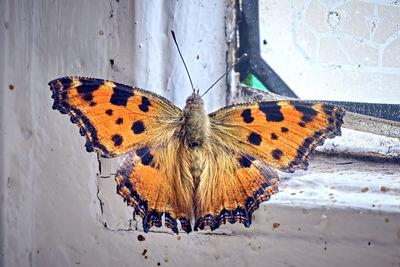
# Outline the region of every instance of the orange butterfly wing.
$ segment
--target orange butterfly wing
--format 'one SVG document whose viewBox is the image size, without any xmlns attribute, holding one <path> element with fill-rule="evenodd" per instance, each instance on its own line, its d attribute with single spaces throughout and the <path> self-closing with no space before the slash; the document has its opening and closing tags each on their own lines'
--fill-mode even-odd
<svg viewBox="0 0 400 267">
<path fill-rule="evenodd" d="M 338 107 L 326 103 L 297 101 L 274 101 L 272 102 L 258 102 L 228 106 L 210 114 L 212 147 L 219 147 L 220 153 L 215 154 L 210 165 L 232 166 L 232 170 L 226 171 L 219 169 L 215 170 L 211 176 L 219 178 L 214 180 L 207 178 L 200 182 L 201 191 L 197 195 L 197 209 L 195 213 L 196 220 L 195 229 L 209 226 L 212 230 L 227 222 L 242 222 L 246 227 L 250 226 L 252 212 L 258 207 L 261 202 L 268 200 L 270 196 L 278 191 L 279 178 L 277 174 L 270 166 L 286 172 L 291 172 L 300 168 L 306 169 L 311 155 L 317 146 L 322 144 L 325 139 L 340 135 L 344 110 Z"/>
<path fill-rule="evenodd" d="M 95 151 L 104 157 L 114 157 L 144 146 L 154 146 L 172 137 L 182 115 L 182 111 L 165 98 L 141 89 L 99 79 L 76 77 L 64 77 L 50 82 L 49 84 L 53 93 L 52 97 L 54 101 L 53 108 L 64 114 L 70 114 L 72 122 L 77 123 L 80 128 L 80 133 L 87 138 L 86 147 L 89 152 Z"/>
<path fill-rule="evenodd" d="M 166 177 L 162 170 L 164 166 L 160 166 L 162 161 L 160 157 L 167 148 L 161 146 L 154 148 L 144 147 L 135 151 L 133 151 L 125 155 L 123 162 L 116 173 L 117 191 L 129 205 L 135 208 L 135 212 L 142 217 L 143 231 L 148 232 L 152 226 L 161 227 L 163 214 L 165 218 L 165 225 L 173 231 L 178 234 L 177 222 L 176 219 L 180 220 L 183 230 L 188 233 L 191 231 L 190 219 L 192 204 L 191 202 L 183 208 L 179 199 L 179 195 L 175 192 L 171 185 L 172 184 Z"/>
<path fill-rule="evenodd" d="M 282 171 L 291 172 L 297 169 L 303 168 L 307 168 L 309 158 L 316 146 L 321 145 L 326 138 L 332 138 L 341 134 L 341 126 L 343 122 L 344 110 L 336 106 L 330 104 L 319 102 L 293 101 L 271 101 L 269 102 L 256 102 L 231 106 L 223 108 L 209 115 L 211 123 L 212 130 L 218 140 L 229 140 L 228 147 L 261 160 Z"/>
<path fill-rule="evenodd" d="M 179 129 L 182 111 L 164 98 L 147 91 L 116 83 L 99 79 L 76 77 L 65 77 L 49 82 L 53 95 L 54 102 L 53 108 L 71 116 L 71 121 L 78 124 L 81 134 L 87 137 L 86 147 L 89 152 L 95 151 L 104 157 L 113 157 L 127 153 L 116 175 L 117 191 L 129 205 L 133 206 L 135 210 L 143 219 L 143 227 L 146 232 L 154 225 L 158 227 L 161 226 L 161 218 L 165 211 L 165 225 L 177 233 L 177 227 L 176 218 L 180 219 L 184 231 L 190 232 L 190 212 L 179 198 L 179 202 L 174 196 L 181 195 L 173 190 L 171 180 L 167 178 L 165 171 L 166 165 L 160 166 L 160 161 L 165 162 L 167 152 L 173 155 L 178 154 L 172 150 L 177 139 L 173 138 L 175 131 Z M 177 164 L 172 159 L 171 164 Z M 192 203 L 186 204 L 192 207 Z"/>
<path fill-rule="evenodd" d="M 246 227 L 250 226 L 252 219 L 252 214 L 259 206 L 261 202 L 269 200 L 270 196 L 278 192 L 279 179 L 276 171 L 266 164 L 250 156 L 236 152 L 229 151 L 227 147 L 220 146 L 214 147 L 213 151 L 209 164 L 212 166 L 216 166 L 213 173 L 204 177 L 200 182 L 196 196 L 195 225 L 194 229 L 204 229 L 205 226 L 209 226 L 211 230 L 217 229 L 221 224 L 238 222 L 243 223 Z"/>
</svg>

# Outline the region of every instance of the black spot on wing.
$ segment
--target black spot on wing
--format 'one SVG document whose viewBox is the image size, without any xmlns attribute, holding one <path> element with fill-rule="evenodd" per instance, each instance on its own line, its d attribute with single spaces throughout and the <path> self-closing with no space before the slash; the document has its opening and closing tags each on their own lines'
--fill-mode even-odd
<svg viewBox="0 0 400 267">
<path fill-rule="evenodd" d="M 280 160 L 283 154 L 282 150 L 278 149 L 273 149 L 275 150 L 272 150 L 271 154 L 274 159 L 279 160 Z"/>
<path fill-rule="evenodd" d="M 110 116 L 113 114 L 113 110 L 111 109 L 107 109 L 105 113 Z"/>
<path fill-rule="evenodd" d="M 301 119 L 304 123 L 308 123 L 311 122 L 318 113 L 315 109 L 312 108 L 313 104 L 311 103 L 302 103 L 300 104 L 296 102 L 291 102 L 291 104 L 293 104 L 296 110 L 302 113 L 303 114 L 301 118 Z"/>
<path fill-rule="evenodd" d="M 151 106 L 151 104 L 147 97 L 143 96 L 142 97 L 142 102 L 139 106 L 139 109 L 144 112 L 148 112 L 149 110 L 149 108 L 147 107 Z"/>
<path fill-rule="evenodd" d="M 111 97 L 110 102 L 115 105 L 122 106 L 126 106 L 127 104 L 128 99 L 134 95 L 133 88 L 131 87 L 120 84 L 117 84 L 116 87 L 113 88 L 113 93 Z"/>
<path fill-rule="evenodd" d="M 136 134 L 140 134 L 145 131 L 145 127 L 142 121 L 139 120 L 139 121 L 134 122 L 131 128 L 134 133 Z"/>
<path fill-rule="evenodd" d="M 281 127 L 281 131 L 282 133 L 286 133 L 290 130 L 289 129 L 285 127 Z"/>
<path fill-rule="evenodd" d="M 240 167 L 246 168 L 250 167 L 252 163 L 255 159 L 253 157 L 247 156 L 243 156 L 237 160 L 240 162 L 238 163 L 242 166 Z"/>
<path fill-rule="evenodd" d="M 247 109 L 243 110 L 243 111 L 241 115 L 242 118 L 243 116 L 243 121 L 247 123 L 250 123 L 254 121 L 254 119 L 251 115 L 251 109 Z"/>
<path fill-rule="evenodd" d="M 93 84 L 92 82 L 88 82 L 85 80 L 81 80 L 82 84 L 81 85 L 76 87 L 77 91 L 80 95 L 90 95 L 99 88 L 99 84 Z"/>
<path fill-rule="evenodd" d="M 123 118 L 119 118 L 114 122 L 119 125 L 123 123 Z"/>
<path fill-rule="evenodd" d="M 278 138 L 278 137 L 275 133 L 271 133 L 271 139 L 273 140 L 277 140 Z"/>
<path fill-rule="evenodd" d="M 146 166 L 151 164 L 153 160 L 153 155 L 152 155 L 149 153 L 147 153 L 147 154 L 142 157 L 141 156 L 141 161 L 143 165 L 147 165 Z"/>
<path fill-rule="evenodd" d="M 260 145 L 262 140 L 262 137 L 258 134 L 254 132 L 253 132 L 248 136 L 248 140 L 251 144 L 256 145 Z"/>
<path fill-rule="evenodd" d="M 136 149 L 136 153 L 141 159 L 142 164 L 147 166 L 151 164 L 153 160 L 153 155 L 151 155 L 149 147 L 144 147 L 137 150 Z"/>
<path fill-rule="evenodd" d="M 87 94 L 86 93 L 83 97 L 84 100 L 88 102 L 92 101 L 93 99 L 93 94 L 91 93 Z"/>
<path fill-rule="evenodd" d="M 280 122 L 284 120 L 284 117 L 281 111 L 280 112 L 281 107 L 276 103 L 278 102 L 263 102 L 259 103 L 259 110 L 263 112 L 265 114 L 267 122 Z"/>
<path fill-rule="evenodd" d="M 91 103 L 90 101 L 90 106 L 92 106 L 92 107 L 96 105 L 97 105 L 97 103 L 92 101 Z"/>
<path fill-rule="evenodd" d="M 112 136 L 112 141 L 114 142 L 114 146 L 120 146 L 122 144 L 123 140 L 122 136 L 118 134 L 116 134 Z"/>
</svg>

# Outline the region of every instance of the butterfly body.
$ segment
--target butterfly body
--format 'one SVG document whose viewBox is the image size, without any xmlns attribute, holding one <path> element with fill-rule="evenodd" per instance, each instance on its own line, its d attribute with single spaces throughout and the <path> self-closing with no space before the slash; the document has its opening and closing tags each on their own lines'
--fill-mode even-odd
<svg viewBox="0 0 400 267">
<path fill-rule="evenodd" d="M 194 230 L 203 229 L 208 225 L 212 231 L 222 224 L 240 222 L 249 228 L 252 218 L 252 214 L 258 207 L 260 203 L 267 200 L 278 191 L 279 178 L 274 168 L 288 172 L 307 167 L 308 161 L 316 146 L 321 144 L 325 139 L 339 135 L 344 111 L 338 107 L 319 102 L 285 101 L 257 102 L 233 105 L 220 109 L 210 114 L 205 113 L 203 101 L 198 93 L 194 93 L 188 97 L 185 108 L 181 110 L 163 97 L 141 89 L 98 79 L 78 77 L 65 77 L 49 82 L 53 95 L 54 103 L 53 108 L 71 116 L 71 121 L 78 124 L 81 134 L 87 137 L 86 147 L 88 151 L 95 151 L 104 157 L 112 157 L 124 155 L 122 163 L 116 173 L 117 191 L 129 205 L 134 207 L 136 213 L 142 217 L 144 231 L 147 232 L 153 226 L 160 227 L 164 218 L 164 224 L 178 234 L 178 220 L 183 230 L 188 233 L 192 230 L 191 222 L 194 217 Z"/>
<path fill-rule="evenodd" d="M 187 99 L 185 108 L 183 110 L 183 120 L 182 131 L 180 135 L 185 141 L 190 148 L 201 146 L 206 142 L 210 135 L 210 126 L 209 119 L 204 109 L 204 105 L 202 100 L 199 94 L 194 93 Z"/>
</svg>

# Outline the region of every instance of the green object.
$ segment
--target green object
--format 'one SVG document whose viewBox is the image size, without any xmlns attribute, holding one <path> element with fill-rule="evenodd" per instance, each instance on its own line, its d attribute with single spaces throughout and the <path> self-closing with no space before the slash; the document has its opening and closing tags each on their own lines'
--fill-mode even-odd
<svg viewBox="0 0 400 267">
<path fill-rule="evenodd" d="M 266 91 L 269 91 L 260 81 L 256 76 L 252 74 L 248 74 L 248 76 L 241 82 L 244 84 L 251 87 Z"/>
</svg>

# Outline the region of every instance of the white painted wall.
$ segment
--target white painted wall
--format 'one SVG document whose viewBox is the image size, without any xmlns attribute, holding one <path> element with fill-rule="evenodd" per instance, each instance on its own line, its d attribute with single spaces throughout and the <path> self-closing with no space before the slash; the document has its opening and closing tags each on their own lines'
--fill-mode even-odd
<svg viewBox="0 0 400 267">
<path fill-rule="evenodd" d="M 339 170 L 344 185 L 349 173 L 353 174 L 351 186 L 334 188 L 335 175 L 325 184 L 315 183 L 309 172 L 301 172 L 291 176 L 283 176 L 283 193 L 260 207 L 251 228 L 247 229 L 240 225 L 226 225 L 217 232 L 201 232 L 177 237 L 162 230 L 145 234 L 139 230 L 119 231 L 104 228 L 100 222 L 107 220 L 111 226 L 124 228 L 129 221 L 113 217 L 118 209 L 129 215 L 129 210 L 116 194 L 113 178 L 97 178 L 99 170 L 96 154 L 84 151 L 84 140 L 67 117 L 51 109 L 52 102 L 47 82 L 54 78 L 66 75 L 83 75 L 109 79 L 146 88 L 167 97 L 181 107 L 190 91 L 190 84 L 169 34 L 170 28 L 174 29 L 196 87 L 205 90 L 226 68 L 225 19 L 227 4 L 223 1 L 130 1 L 120 0 L 103 1 L 87 0 L 78 2 L 34 0 L 0 0 L 0 51 L 1 113 L 0 165 L 1 169 L 0 266 L 153 266 L 159 265 L 184 266 L 324 266 L 391 266 L 400 263 L 400 226 L 399 205 L 389 206 L 394 210 L 378 208 L 380 198 L 387 197 L 392 201 L 399 201 L 399 165 L 361 165 L 353 169 L 339 160 L 314 161 L 312 169 L 313 176 L 325 175 L 328 165 L 332 174 Z M 380 192 L 378 185 L 368 185 L 370 191 L 354 196 L 367 198 L 365 206 L 353 206 L 353 202 L 341 203 L 342 192 L 349 194 L 360 191 L 373 176 L 383 178 L 383 185 L 390 187 L 390 192 Z M 225 85 L 221 82 L 205 99 L 209 111 L 225 104 Z M 102 164 L 102 173 L 112 173 L 114 161 Z M 296 181 L 309 181 L 311 190 L 304 192 Z M 99 195 L 105 203 L 102 215 L 97 192 L 99 188 Z M 305 204 L 298 195 L 308 194 Z M 141 233 L 147 240 L 140 242 L 137 238 Z M 335 203 L 331 197 L 337 193 L 339 197 Z M 119 204 L 111 205 L 114 196 Z M 273 228 L 273 223 L 281 223 L 278 228 Z M 109 59 L 115 59 L 112 69 Z M 377 207 L 367 209 L 368 203 Z M 328 204 L 320 206 L 320 200 Z M 358 173 L 359 169 L 369 170 Z"/>
</svg>

